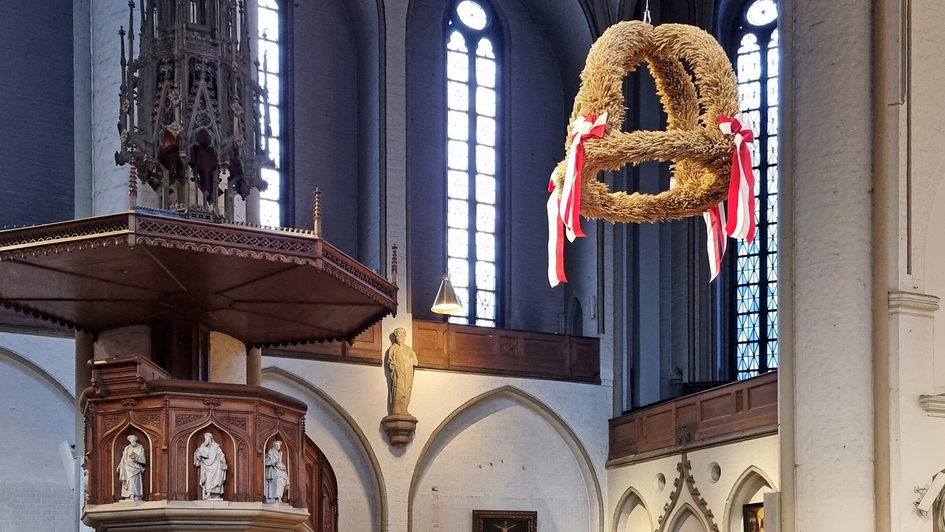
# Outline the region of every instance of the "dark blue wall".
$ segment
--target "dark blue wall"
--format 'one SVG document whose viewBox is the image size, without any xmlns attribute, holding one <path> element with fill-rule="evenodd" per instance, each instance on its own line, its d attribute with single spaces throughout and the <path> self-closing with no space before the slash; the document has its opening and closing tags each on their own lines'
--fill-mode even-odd
<svg viewBox="0 0 945 532">
<path fill-rule="evenodd" d="M 74 213 L 73 58 L 72 2 L 62 0 L 47 0 L 40 3 L 5 1 L 1 3 L 3 15 L 0 19 L 0 226 L 32 224 L 72 218 Z"/>
</svg>

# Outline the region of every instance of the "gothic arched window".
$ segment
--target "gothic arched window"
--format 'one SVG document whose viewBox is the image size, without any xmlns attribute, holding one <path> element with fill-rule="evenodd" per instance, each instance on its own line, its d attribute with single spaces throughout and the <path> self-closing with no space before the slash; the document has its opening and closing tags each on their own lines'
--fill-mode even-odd
<svg viewBox="0 0 945 532">
<path fill-rule="evenodd" d="M 463 314 L 454 314 L 449 321 L 494 327 L 498 321 L 498 244 L 497 239 L 498 215 L 497 202 L 498 176 L 497 145 L 499 97 L 499 65 L 500 57 L 498 24 L 488 5 L 481 1 L 461 0 L 453 6 L 446 33 L 447 63 L 446 67 L 447 113 L 447 261 L 450 278 L 463 307 Z"/>
<path fill-rule="evenodd" d="M 736 374 L 739 380 L 758 375 L 778 367 L 779 347 L 778 288 L 778 93 L 779 57 L 778 53 L 777 0 L 751 0 L 745 3 L 736 24 L 734 51 L 741 107 L 757 137 L 751 159 L 757 187 L 757 236 L 753 243 L 737 242 L 734 270 L 734 332 Z"/>
<path fill-rule="evenodd" d="M 267 91 L 267 101 L 260 105 L 261 140 L 274 163 L 274 167 L 260 169 L 260 175 L 268 184 L 266 190 L 260 193 L 260 224 L 267 226 L 279 227 L 284 225 L 281 206 L 282 192 L 285 188 L 283 152 L 282 105 L 283 96 L 282 85 L 284 68 L 283 53 L 283 36 L 284 14 L 280 9 L 279 0 L 258 0 L 257 16 L 258 68 L 258 84 Z"/>
</svg>

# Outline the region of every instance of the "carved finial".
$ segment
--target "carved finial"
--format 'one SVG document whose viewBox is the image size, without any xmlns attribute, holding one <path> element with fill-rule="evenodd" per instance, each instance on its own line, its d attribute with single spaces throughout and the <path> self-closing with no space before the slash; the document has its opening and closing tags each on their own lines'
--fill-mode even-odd
<svg viewBox="0 0 945 532">
<path fill-rule="evenodd" d="M 129 50 L 129 58 L 132 62 L 135 58 L 134 51 L 134 12 L 135 4 L 133 0 L 128 0 L 129 14 L 129 28 L 128 32 Z"/>
<path fill-rule="evenodd" d="M 395 285 L 397 284 L 398 262 L 398 257 L 397 252 L 398 248 L 397 244 L 392 245 L 391 268 L 391 273 L 392 281 Z"/>
<path fill-rule="evenodd" d="M 317 238 L 322 238 L 322 218 L 321 195 L 320 189 L 316 188 L 313 195 L 313 232 Z"/>
<path fill-rule="evenodd" d="M 137 203 L 137 168 L 133 161 L 130 166 L 128 187 L 129 203 L 129 210 L 135 210 Z"/>
</svg>

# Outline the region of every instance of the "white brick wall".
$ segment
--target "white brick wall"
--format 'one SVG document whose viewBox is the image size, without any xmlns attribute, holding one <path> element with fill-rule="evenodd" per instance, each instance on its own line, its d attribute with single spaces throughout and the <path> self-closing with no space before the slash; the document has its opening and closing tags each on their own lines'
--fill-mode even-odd
<svg viewBox="0 0 945 532">
<path fill-rule="evenodd" d="M 540 529 L 545 532 L 571 532 L 588 529 L 592 509 L 580 469 L 566 444 L 550 425 L 536 413 L 511 398 L 501 398 L 492 404 L 488 416 L 471 424 L 456 434 L 451 430 L 444 448 L 432 461 L 420 479 L 413 508 L 413 531 L 425 532 L 471 530 L 473 509 L 529 510 L 538 511 Z"/>
<path fill-rule="evenodd" d="M 438 426 L 474 398 L 505 386 L 513 386 L 546 405 L 568 425 L 586 451 L 606 501 L 605 469 L 611 394 L 610 387 L 526 379 L 514 379 L 433 371 L 417 371 L 410 411 L 419 421 L 415 437 L 405 449 L 391 449 L 379 422 L 387 412 L 387 388 L 382 368 L 376 367 L 263 357 L 263 367 L 277 366 L 312 383 L 338 403 L 366 437 L 370 449 L 365 450 L 348 432 L 338 413 L 324 408 L 312 408 L 307 419 L 306 429 L 330 460 L 338 477 L 342 532 L 377 530 L 377 519 L 364 519 L 375 499 L 381 496 L 364 477 L 374 474 L 368 464 L 372 453 L 376 458 L 386 489 L 388 531 L 407 532 L 411 481 L 424 446 L 428 444 Z M 473 506 L 516 500 L 521 509 L 538 509 L 551 529 L 572 532 L 590 530 L 589 522 L 599 514 L 596 490 L 587 472 L 579 468 L 571 437 L 563 437 L 561 427 L 553 427 L 535 403 L 502 396 L 483 400 L 482 406 L 495 412 L 459 431 L 466 424 L 447 424 L 432 446 L 443 450 L 438 454 L 427 454 L 423 464 L 430 464 L 417 487 L 413 511 L 413 532 L 432 530 L 462 530 L 469 527 L 455 524 L 471 517 Z M 316 403 L 311 394 L 299 386 L 265 372 L 264 385 Z M 547 505 L 546 500 L 558 501 L 557 505 Z M 440 488 L 435 497 L 431 487 Z M 605 503 L 605 515 L 611 511 Z"/>
<path fill-rule="evenodd" d="M 25 530 L 73 531 L 77 518 L 73 496 L 59 452 L 60 441 L 73 443 L 75 433 L 73 407 L 45 381 L 19 364 L 0 356 L 0 432 L 0 532 L 19 532 Z"/>
</svg>

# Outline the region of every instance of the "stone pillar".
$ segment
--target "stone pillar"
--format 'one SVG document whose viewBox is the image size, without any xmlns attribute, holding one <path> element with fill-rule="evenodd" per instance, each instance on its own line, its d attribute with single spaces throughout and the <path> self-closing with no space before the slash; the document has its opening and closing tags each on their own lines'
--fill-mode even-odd
<svg viewBox="0 0 945 532">
<path fill-rule="evenodd" d="M 782 289 L 782 308 L 786 369 L 780 395 L 793 402 L 793 408 L 782 408 L 782 467 L 784 502 L 783 532 L 823 530 L 877 531 L 874 473 L 872 278 L 872 215 L 873 159 L 872 6 L 870 0 L 839 0 L 828 2 L 789 0 L 782 3 L 780 20 L 788 22 L 782 47 L 784 64 L 781 101 L 789 106 L 782 114 L 782 195 L 793 214 L 781 227 L 782 250 L 792 250 L 782 258 L 780 272 L 789 272 L 789 281 Z"/>
<path fill-rule="evenodd" d="M 247 350 L 246 361 L 246 385 L 260 386 L 261 384 L 262 356 L 261 349 L 257 348 L 251 348 Z"/>
<path fill-rule="evenodd" d="M 74 394 L 76 399 L 75 412 L 75 439 L 74 452 L 76 469 L 75 470 L 75 487 L 76 507 L 80 516 L 84 505 L 85 497 L 85 484 L 83 480 L 83 462 L 85 454 L 85 418 L 79 404 L 79 400 L 83 391 L 91 385 L 91 369 L 88 364 L 94 358 L 94 342 L 91 334 L 77 331 L 75 335 L 75 381 Z M 80 531 L 89 529 L 77 519 L 76 521 Z"/>
<path fill-rule="evenodd" d="M 247 384 L 247 374 L 248 366 L 246 345 L 237 339 L 222 333 L 211 331 L 210 334 L 209 381 L 216 382 L 238 384 Z"/>
</svg>

